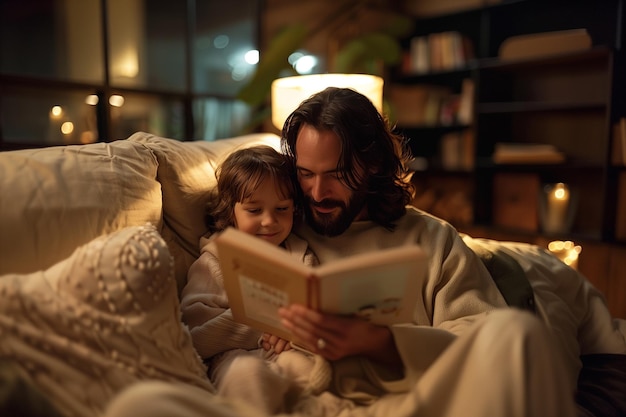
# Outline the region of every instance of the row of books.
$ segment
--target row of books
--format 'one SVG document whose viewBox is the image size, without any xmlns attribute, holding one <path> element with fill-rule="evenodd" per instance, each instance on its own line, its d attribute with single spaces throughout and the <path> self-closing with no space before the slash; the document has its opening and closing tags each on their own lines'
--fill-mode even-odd
<svg viewBox="0 0 626 417">
<path fill-rule="evenodd" d="M 390 90 L 389 95 L 394 114 L 394 118 L 397 124 L 404 127 L 425 127 L 459 125 L 470 125 L 473 120 L 474 84 L 470 78 L 463 80 L 461 91 L 457 93 L 446 87 L 433 85 L 393 86 Z"/>
<path fill-rule="evenodd" d="M 403 71 L 408 74 L 422 74 L 433 72 L 451 70 L 463 68 L 467 66 L 469 62 L 475 58 L 473 45 L 470 39 L 457 31 L 444 31 L 446 32 L 432 33 L 427 35 L 412 37 L 409 49 L 405 57 Z"/>
<path fill-rule="evenodd" d="M 496 143 L 492 158 L 494 163 L 499 164 L 559 164 L 565 162 L 565 154 L 554 146 L 550 144 L 526 143 Z"/>
</svg>

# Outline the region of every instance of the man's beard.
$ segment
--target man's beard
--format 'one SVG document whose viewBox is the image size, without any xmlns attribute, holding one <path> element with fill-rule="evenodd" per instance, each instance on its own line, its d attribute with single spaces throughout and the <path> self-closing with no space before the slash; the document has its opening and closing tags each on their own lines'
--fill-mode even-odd
<svg viewBox="0 0 626 417">
<path fill-rule="evenodd" d="M 320 202 L 316 202 L 308 196 L 304 196 L 304 210 L 307 224 L 317 233 L 326 236 L 332 237 L 337 236 L 347 230 L 354 220 L 362 210 L 365 204 L 366 196 L 364 193 L 354 193 L 349 201 L 347 206 L 343 201 L 335 200 L 325 199 Z M 335 211 L 331 213 L 320 213 L 314 209 L 315 206 L 327 208 L 339 208 L 339 212 Z"/>
</svg>

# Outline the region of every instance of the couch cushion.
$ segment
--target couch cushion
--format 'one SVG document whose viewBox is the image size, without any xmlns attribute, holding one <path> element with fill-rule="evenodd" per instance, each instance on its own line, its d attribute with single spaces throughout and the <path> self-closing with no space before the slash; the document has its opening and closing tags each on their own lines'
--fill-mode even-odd
<svg viewBox="0 0 626 417">
<path fill-rule="evenodd" d="M 0 267 L 0 273 L 25 273 L 44 269 L 70 255 L 75 248 L 104 233 L 108 233 L 127 226 L 149 223 L 161 226 L 161 200 L 160 185 L 156 180 L 157 162 L 150 150 L 141 144 L 125 141 L 117 142 L 53 147 L 41 149 L 0 152 Z"/>
<path fill-rule="evenodd" d="M 0 357 L 13 363 L 27 383 L 46 396 L 62 414 L 85 417 L 100 415 L 113 397 L 131 384 L 144 380 L 174 381 L 201 387 L 209 396 L 214 390 L 206 375 L 206 369 L 193 347 L 189 331 L 181 324 L 178 298 L 173 276 L 173 263 L 166 244 L 152 225 L 127 228 L 98 238 L 79 248 L 69 257 L 46 270 L 23 275 L 9 274 L 0 277 Z"/>
<path fill-rule="evenodd" d="M 158 159 L 158 172 L 157 177 L 162 186 L 164 223 L 162 234 L 176 260 L 176 276 L 180 291 L 184 285 L 188 269 L 199 256 L 199 240 L 207 231 L 204 221 L 205 209 L 210 196 L 210 191 L 216 186 L 215 169 L 222 159 L 237 148 L 264 144 L 279 148 L 279 136 L 269 133 L 251 134 L 209 142 L 205 141 L 192 141 L 184 142 L 160 137 L 139 131 L 127 139 L 132 142 L 142 143 L 151 149 Z"/>
</svg>

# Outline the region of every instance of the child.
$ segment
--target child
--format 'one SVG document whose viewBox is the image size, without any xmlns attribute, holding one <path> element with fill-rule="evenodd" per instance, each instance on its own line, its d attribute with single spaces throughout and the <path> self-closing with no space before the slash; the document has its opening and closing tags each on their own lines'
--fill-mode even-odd
<svg viewBox="0 0 626 417">
<path fill-rule="evenodd" d="M 323 359 L 291 348 L 287 341 L 255 330 L 233 320 L 225 292 L 216 250 L 212 237 L 227 227 L 232 226 L 286 249 L 288 253 L 308 265 L 317 265 L 317 260 L 304 241 L 291 234 L 295 212 L 295 187 L 287 161 L 284 156 L 269 146 L 258 146 L 237 150 L 227 157 L 216 171 L 217 193 L 209 210 L 207 221 L 211 237 L 201 239 L 201 255 L 190 268 L 187 283 L 181 294 L 182 319 L 190 329 L 195 348 L 209 366 L 209 376 L 221 395 L 246 400 L 269 414 L 283 411 L 303 393 L 318 393 L 328 386 L 331 368 Z"/>
</svg>

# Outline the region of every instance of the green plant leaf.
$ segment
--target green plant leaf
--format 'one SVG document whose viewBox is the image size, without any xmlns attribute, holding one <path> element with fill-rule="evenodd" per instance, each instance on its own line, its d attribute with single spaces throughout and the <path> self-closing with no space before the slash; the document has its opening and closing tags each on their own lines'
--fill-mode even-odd
<svg viewBox="0 0 626 417">
<path fill-rule="evenodd" d="M 373 32 L 354 39 L 346 43 L 338 52 L 335 58 L 334 72 L 372 72 L 376 61 L 381 61 L 385 64 L 389 65 L 393 65 L 399 62 L 402 51 L 397 39 L 387 34 L 378 32 Z"/>
</svg>

